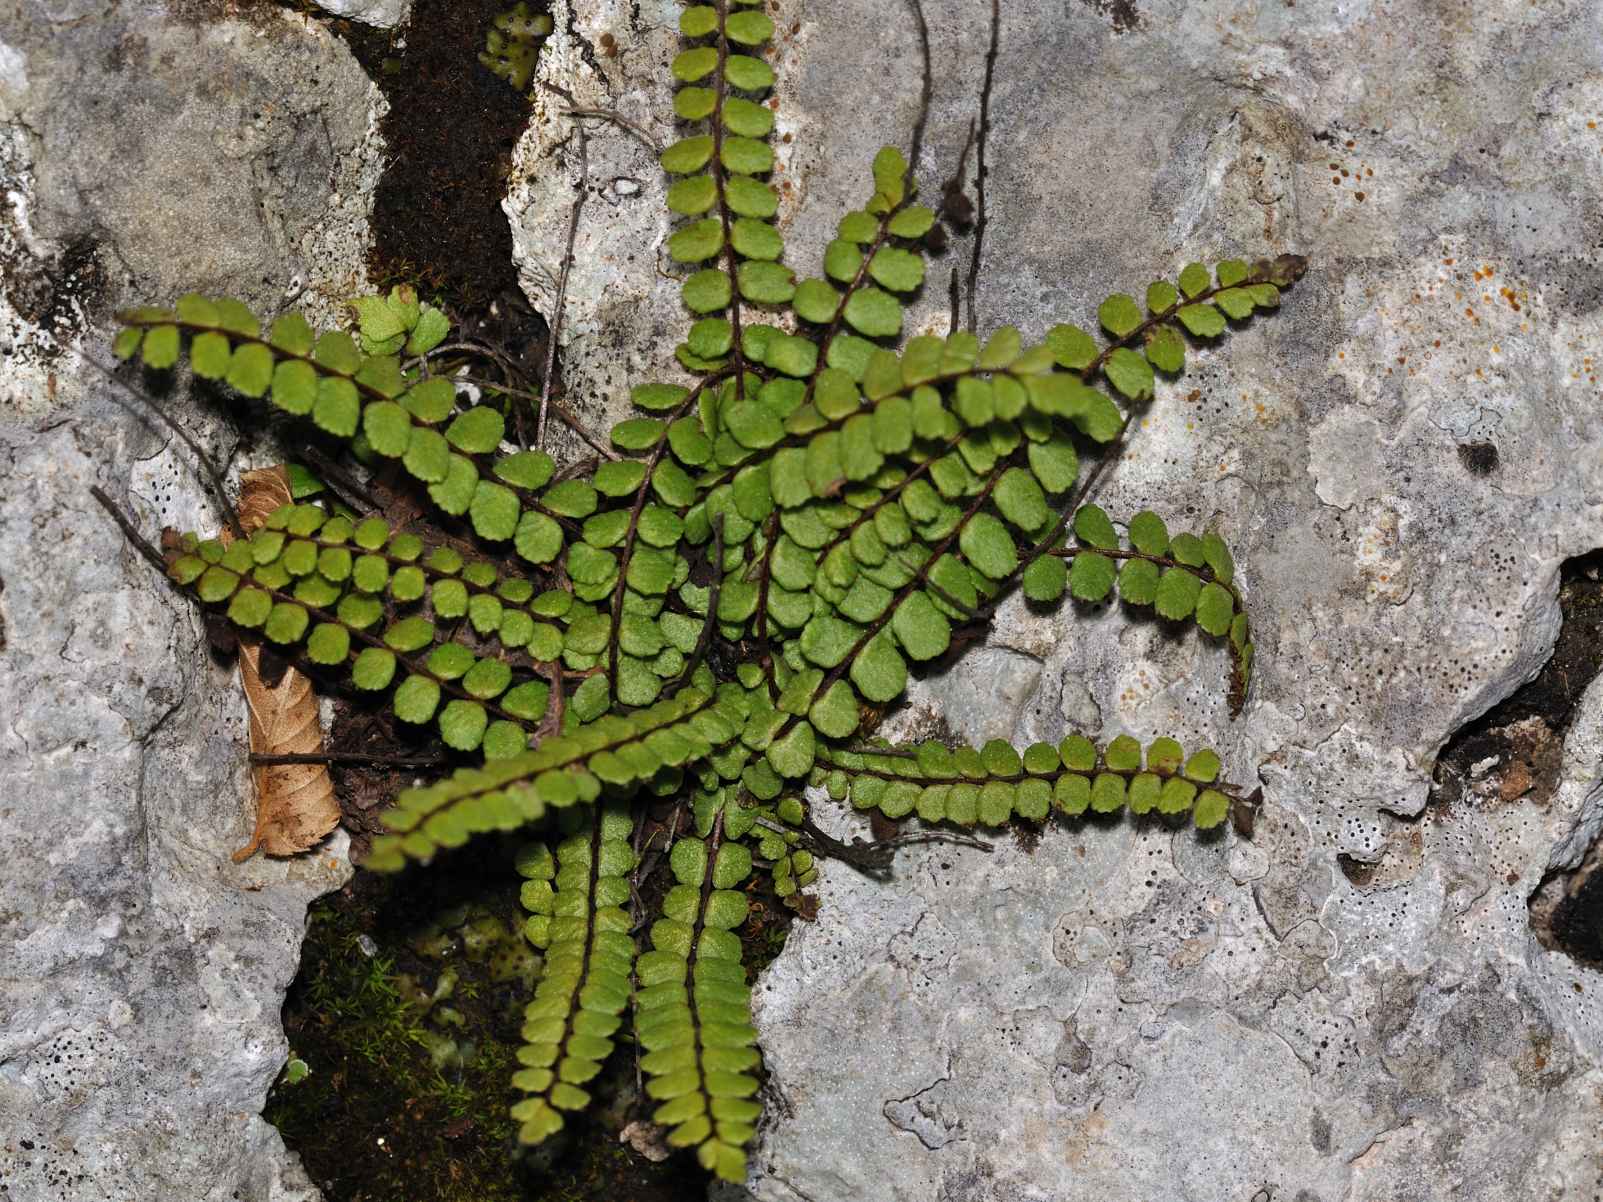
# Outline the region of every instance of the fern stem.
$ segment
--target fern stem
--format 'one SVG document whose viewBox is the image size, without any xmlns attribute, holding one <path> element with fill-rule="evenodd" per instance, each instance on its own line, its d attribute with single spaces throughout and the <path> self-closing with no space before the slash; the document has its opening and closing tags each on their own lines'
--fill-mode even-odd
<svg viewBox="0 0 1603 1202">
<path fill-rule="evenodd" d="M 719 809 L 715 817 L 707 841 L 707 854 L 696 917 L 690 941 L 685 970 L 686 992 L 695 1047 L 695 1063 L 699 1092 L 706 1094 L 706 1071 L 703 1064 L 702 1026 L 697 994 L 695 971 L 708 903 L 713 889 L 713 879 L 718 852 L 723 840 L 723 810 Z"/>
<path fill-rule="evenodd" d="M 976 291 L 982 256 L 984 236 L 988 221 L 986 202 L 986 181 L 988 173 L 985 154 L 990 123 L 990 109 L 999 44 L 1000 18 L 999 0 L 991 0 L 990 40 L 986 56 L 984 77 L 981 94 L 981 112 L 977 139 L 976 182 L 976 206 L 977 216 L 966 286 L 968 306 L 968 329 L 971 334 L 977 330 Z"/>
<path fill-rule="evenodd" d="M 1085 770 L 1064 768 L 1042 773 L 1021 772 L 1012 776 L 991 775 L 984 779 L 1014 783 L 1032 779 L 1055 782 L 1065 776 L 1083 776 L 1093 774 L 1108 774 L 1130 779 L 1140 775 L 1153 775 L 1165 780 L 1173 778 L 1189 780 L 1181 771 L 1164 772 L 1152 768 L 1116 769 L 1107 767 L 1099 754 L 1097 766 Z M 905 782 L 925 787 L 964 783 L 962 776 L 937 777 L 854 767 L 847 770 L 854 777 L 866 776 L 884 780 Z M 1235 800 L 1244 799 L 1243 787 L 1216 781 L 1205 786 Z M 858 753 L 867 756 L 880 756 L 891 755 L 901 758 L 900 754 L 882 749 L 871 749 Z M 824 762 L 833 762 L 822 756 Z"/>
<path fill-rule="evenodd" d="M 759 573 L 759 591 L 756 614 L 756 635 L 758 662 L 763 672 L 765 687 L 771 701 L 777 696 L 778 688 L 774 676 L 773 659 L 769 642 L 767 610 L 769 595 L 773 549 L 777 541 L 779 516 L 777 510 L 765 521 L 765 544 L 763 556 L 755 563 Z"/>
<path fill-rule="evenodd" d="M 715 72 L 716 81 L 713 110 L 710 119 L 713 142 L 711 161 L 723 241 L 722 256 L 730 285 L 736 285 L 737 275 L 736 254 L 732 239 L 733 221 L 726 194 L 727 176 L 722 157 L 724 130 L 723 109 L 728 87 L 726 75 L 729 52 L 726 24 L 728 13 L 728 0 L 715 0 L 718 60 Z M 738 286 L 732 286 L 729 308 L 737 399 L 744 400 L 746 363 L 743 343 L 741 294 Z"/>
<path fill-rule="evenodd" d="M 1083 482 L 1077 485 L 1051 529 L 1020 561 L 1013 573 L 998 584 L 997 590 L 991 599 L 977 611 L 976 616 L 981 621 L 990 622 L 999 606 L 1018 585 L 1024 573 L 1035 561 L 1055 547 L 1078 508 L 1086 501 L 1092 490 L 1114 461 L 1122 455 L 1131 419 L 1127 414 L 1118 432 Z"/>
<path fill-rule="evenodd" d="M 296 598 L 290 594 L 257 581 L 250 586 L 260 589 L 279 602 L 301 608 L 320 621 L 340 626 L 355 640 L 386 651 L 410 672 L 432 681 L 445 693 L 455 698 L 481 705 L 487 710 L 525 730 L 529 729 L 528 723 L 512 714 L 494 702 L 475 697 L 455 683 L 431 671 L 421 662 L 391 648 L 380 638 L 365 630 L 352 627 L 324 608 Z M 347 653 L 347 661 L 354 661 L 357 654 L 353 649 Z"/>
<path fill-rule="evenodd" d="M 938 560 L 957 541 L 963 530 L 989 499 L 1004 474 L 999 466 L 991 475 L 985 486 L 945 539 L 931 551 L 929 557 L 916 575 L 894 595 L 885 612 L 893 613 L 914 590 L 928 587 L 928 574 Z M 851 665 L 870 640 L 878 635 L 885 625 L 883 621 L 871 625 L 855 643 L 836 667 L 826 674 L 812 693 L 803 714 L 850 670 Z M 773 736 L 771 742 L 779 743 L 801 718 L 793 714 Z"/>
<path fill-rule="evenodd" d="M 555 1063 L 560 1065 L 574 1030 L 574 1019 L 579 1010 L 578 997 L 588 979 L 594 941 L 597 904 L 596 893 L 601 867 L 601 850 L 604 810 L 600 803 L 591 806 L 591 819 L 589 869 L 585 903 L 585 927 L 580 968 L 569 996 L 562 1037 L 559 1041 Z"/>
<path fill-rule="evenodd" d="M 792 448 L 804 448 L 820 434 L 842 430 L 848 421 L 865 412 L 871 412 L 871 408 L 852 411 L 836 419 L 829 419 L 805 434 L 787 436 L 767 451 L 770 456 L 780 450 Z M 973 368 L 966 368 L 933 376 L 917 385 L 939 388 L 967 377 L 977 377 L 991 373 Z M 705 481 L 703 487 L 707 493 L 731 481 L 748 462 L 742 462 Z M 947 444 L 947 450 L 972 431 L 964 430 Z M 891 396 L 905 396 L 911 393 L 915 386 L 907 386 Z M 874 407 L 885 402 L 889 396 L 874 402 Z M 810 379 L 809 389 L 813 386 Z"/>
<path fill-rule="evenodd" d="M 113 519 L 125 537 L 148 562 L 165 576 L 167 570 L 165 560 L 158 550 L 137 530 L 132 521 L 110 497 L 97 485 L 92 485 L 89 490 L 91 494 Z"/>
<path fill-rule="evenodd" d="M 545 430 L 554 384 L 558 343 L 564 314 L 566 293 L 574 257 L 574 252 L 581 213 L 585 198 L 588 173 L 588 136 L 583 126 L 576 123 L 574 127 L 577 134 L 579 145 L 580 172 L 579 183 L 570 214 L 566 243 L 552 317 L 548 324 L 548 343 L 541 386 L 540 405 L 536 429 L 536 447 L 543 449 Z"/>
<path fill-rule="evenodd" d="M 869 521 L 886 505 L 896 500 L 905 488 L 930 470 L 938 459 L 955 449 L 969 431 L 963 430 L 946 441 L 937 452 L 931 453 L 927 459 L 909 472 L 905 479 L 894 487 L 888 490 L 818 552 L 818 558 L 820 562 L 841 543 L 847 541 L 865 521 Z"/>
<path fill-rule="evenodd" d="M 249 762 L 254 765 L 265 765 L 334 763 L 378 767 L 437 767 L 447 762 L 442 756 L 389 756 L 360 753 L 323 752 L 317 753 L 250 754 Z"/>
<path fill-rule="evenodd" d="M 714 523 L 713 534 L 715 561 L 713 579 L 710 587 L 707 611 L 695 648 L 684 668 L 671 687 L 676 689 L 688 683 L 709 648 L 715 628 L 719 596 L 724 572 L 723 520 L 721 514 Z"/>
<path fill-rule="evenodd" d="M 489 597 L 506 606 L 513 603 L 501 601 L 498 589 L 503 580 L 499 575 L 494 585 L 480 585 L 466 579 L 461 574 L 442 570 L 425 559 L 408 559 L 392 554 L 386 545 L 366 551 L 362 555 L 383 560 L 389 568 L 415 568 L 432 582 L 443 580 L 459 580 L 470 597 Z M 502 656 L 513 669 L 526 669 L 533 675 L 548 679 L 550 671 L 557 661 L 540 660 L 522 649 L 503 646 Z M 350 544 L 323 538 L 315 534 L 296 537 L 320 549 L 346 549 Z M 478 548 L 468 546 L 473 555 L 466 563 L 492 564 L 491 560 L 478 555 Z M 572 673 L 573 677 L 580 678 L 594 674 L 595 668 Z M 444 545 L 453 540 L 437 539 L 432 543 L 426 541 L 423 545 Z M 463 619 L 458 619 L 450 632 L 453 636 Z M 434 532 L 425 530 L 425 534 L 434 539 Z"/>
<path fill-rule="evenodd" d="M 653 474 L 670 445 L 666 432 L 653 448 L 648 460 L 632 506 L 618 568 L 618 579 L 613 592 L 610 616 L 609 659 L 609 682 L 615 698 L 618 684 L 620 627 L 628 573 L 637 538 L 639 521 L 652 485 Z M 665 429 L 682 418 L 696 405 L 705 388 L 726 376 L 728 371 L 719 371 L 702 378 L 665 422 Z"/>
<path fill-rule="evenodd" d="M 604 119 L 635 135 L 657 156 L 661 156 L 662 148 L 650 134 L 641 126 L 613 110 L 590 108 L 573 107 L 562 111 L 562 115 L 570 118 L 579 117 Z"/>
<path fill-rule="evenodd" d="M 1216 584 L 1230 593 L 1235 609 L 1239 611 L 1244 608 L 1240 593 L 1233 581 L 1221 580 L 1211 567 L 1187 564 L 1171 557 L 1148 554 L 1134 549 L 1107 548 L 1087 546 L 1083 547 L 1053 547 L 1047 553 L 1055 557 L 1071 560 L 1082 554 L 1090 553 L 1117 560 L 1144 560 L 1168 568 L 1175 568 L 1194 575 L 1204 582 Z"/>
<path fill-rule="evenodd" d="M 912 13 L 919 40 L 921 60 L 921 87 L 919 113 L 912 130 L 907 171 L 904 177 L 904 195 L 913 195 L 912 177 L 918 166 L 933 94 L 933 73 L 928 24 L 920 0 L 909 0 L 909 7 Z"/>
<path fill-rule="evenodd" d="M 320 480 L 354 511 L 361 512 L 364 505 L 368 514 L 381 512 L 384 507 L 368 490 L 316 446 L 306 442 L 299 450 L 298 457 L 316 472 Z"/>
<path fill-rule="evenodd" d="M 874 239 L 862 252 L 862 261 L 852 280 L 843 288 L 840 300 L 822 338 L 818 341 L 819 351 L 818 362 L 808 381 L 803 400 L 804 404 L 811 401 L 818 378 L 828 365 L 828 352 L 844 321 L 846 308 L 853 295 L 867 282 L 870 262 L 889 236 L 889 224 L 908 202 L 909 196 L 904 187 L 904 199 L 881 215 Z"/>
<path fill-rule="evenodd" d="M 185 444 L 195 457 L 206 478 L 225 525 L 236 537 L 243 533 L 237 512 L 224 485 L 221 473 L 193 436 L 184 427 L 150 399 L 118 377 L 112 370 L 91 356 L 85 355 L 83 359 L 97 369 L 123 396 L 116 399 L 118 404 L 148 424 L 148 418 L 153 415 Z M 126 398 L 132 398 L 136 404 L 130 404 Z"/>
</svg>

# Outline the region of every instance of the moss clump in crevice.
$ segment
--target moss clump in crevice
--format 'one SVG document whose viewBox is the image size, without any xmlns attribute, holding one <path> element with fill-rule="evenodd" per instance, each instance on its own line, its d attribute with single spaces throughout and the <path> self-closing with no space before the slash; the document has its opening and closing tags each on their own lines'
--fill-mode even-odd
<svg viewBox="0 0 1603 1202">
<path fill-rule="evenodd" d="M 294 1085 L 283 1076 L 270 1095 L 266 1114 L 300 1155 L 329 1199 L 467 1199 L 500 1202 L 529 1197 L 506 1169 L 513 1131 L 507 1112 L 521 995 L 539 964 L 497 898 L 453 897 L 449 888 L 433 896 L 441 912 L 426 916 L 427 899 L 399 897 L 392 883 L 361 881 L 312 908 L 301 970 L 284 1008 L 292 1056 L 304 1062 L 309 1072 Z"/>
<path fill-rule="evenodd" d="M 683 1156 L 662 1165 L 643 1161 L 618 1136 L 635 1103 L 632 1065 L 622 1061 L 600 1088 L 609 1102 L 559 1146 L 530 1155 L 518 1150 L 510 1110 L 522 1009 L 541 961 L 521 932 L 522 914 L 480 854 L 446 860 L 436 872 L 393 878 L 365 874 L 312 907 L 300 971 L 286 1002 L 283 1021 L 291 1042 L 290 1061 L 269 1095 L 266 1115 L 300 1157 L 329 1202 L 565 1202 L 626 1198 L 647 1202 L 684 1202 L 702 1196 L 703 1177 Z"/>
</svg>

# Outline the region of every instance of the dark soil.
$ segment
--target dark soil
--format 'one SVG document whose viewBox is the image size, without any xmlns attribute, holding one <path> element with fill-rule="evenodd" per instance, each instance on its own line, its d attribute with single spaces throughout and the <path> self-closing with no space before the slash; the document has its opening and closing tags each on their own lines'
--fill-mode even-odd
<svg viewBox="0 0 1603 1202">
<path fill-rule="evenodd" d="M 1565 951 L 1578 961 L 1603 970 L 1603 843 L 1596 844 L 1582 866 L 1562 880 L 1563 892 L 1547 920 L 1547 928 L 1551 935 L 1551 945 Z"/>
<path fill-rule="evenodd" d="M 502 0 L 415 0 L 403 49 L 395 49 L 396 34 L 350 22 L 332 22 L 389 101 L 390 111 L 381 124 L 389 163 L 375 195 L 372 223 L 375 239 L 370 266 L 375 283 L 407 282 L 441 293 L 467 311 L 481 308 L 517 288 L 510 231 L 501 207 L 512 152 L 529 119 L 528 101 L 477 61 L 493 17 L 508 5 Z"/>
</svg>

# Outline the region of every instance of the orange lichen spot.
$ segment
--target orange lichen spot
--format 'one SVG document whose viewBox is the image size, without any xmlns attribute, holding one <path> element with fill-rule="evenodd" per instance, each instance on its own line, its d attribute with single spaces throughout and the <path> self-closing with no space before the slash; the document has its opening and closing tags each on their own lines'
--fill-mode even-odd
<svg viewBox="0 0 1603 1202">
<path fill-rule="evenodd" d="M 1339 176 L 1333 176 L 1332 181 L 1333 185 L 1340 186 L 1341 181 Z"/>
<path fill-rule="evenodd" d="M 1346 148 L 1351 149 L 1355 148 L 1356 143 L 1352 140 L 1348 140 L 1345 144 Z"/>
<path fill-rule="evenodd" d="M 1338 351 L 1338 359 L 1345 360 L 1345 351 Z"/>
<path fill-rule="evenodd" d="M 1374 173 L 1372 168 L 1366 168 L 1365 173 L 1366 178 L 1373 178 Z"/>
<path fill-rule="evenodd" d="M 1444 265 L 1451 266 L 1455 263 L 1455 258 L 1444 258 L 1442 261 Z"/>
<path fill-rule="evenodd" d="M 1406 364 L 1406 356 L 1397 356 L 1397 363 L 1400 365 Z"/>
<path fill-rule="evenodd" d="M 1199 389 L 1194 389 L 1187 395 L 1186 400 L 1189 402 L 1194 402 L 1200 399 L 1201 393 Z"/>
<path fill-rule="evenodd" d="M 1342 178 L 1349 178 L 1349 173 L 1346 168 L 1340 168 L 1340 174 Z"/>
<path fill-rule="evenodd" d="M 1497 354 L 1501 353 L 1500 346 L 1499 344 L 1493 343 L 1490 348 L 1490 349 L 1493 354 Z"/>
<path fill-rule="evenodd" d="M 1358 202 L 1363 202 L 1366 198 L 1366 192 L 1361 190 L 1355 193 L 1355 197 Z"/>
<path fill-rule="evenodd" d="M 1597 128 L 1597 124 L 1595 120 L 1588 120 L 1587 125 L 1588 130 L 1594 130 Z"/>
<path fill-rule="evenodd" d="M 1441 346 L 1441 339 L 1436 339 L 1433 343 L 1434 347 L 1439 349 Z"/>
</svg>

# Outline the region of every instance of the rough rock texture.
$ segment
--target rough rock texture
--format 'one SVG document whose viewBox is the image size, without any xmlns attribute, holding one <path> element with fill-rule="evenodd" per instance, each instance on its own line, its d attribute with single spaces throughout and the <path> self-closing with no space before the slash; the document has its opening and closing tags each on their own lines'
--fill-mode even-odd
<svg viewBox="0 0 1603 1202">
<path fill-rule="evenodd" d="M 555 313 L 573 205 L 581 185 L 584 189 L 561 331 L 562 370 L 571 408 L 599 431 L 626 414 L 630 384 L 659 369 L 662 346 L 678 339 L 678 282 L 655 270 L 660 260 L 666 265 L 664 207 L 666 184 L 656 154 L 672 137 L 672 110 L 665 106 L 664 67 L 680 43 L 669 5 L 658 5 L 650 20 L 633 21 L 629 4 L 607 1 L 575 7 L 565 2 L 553 5 L 554 31 L 542 47 L 537 79 L 563 88 L 574 102 L 537 84 L 530 91 L 534 114 L 515 151 L 507 201 L 520 283 L 539 313 Z M 612 111 L 636 125 L 638 133 L 599 118 L 568 117 L 571 107 Z M 603 37 L 610 39 L 615 54 L 597 53 Z"/>
<path fill-rule="evenodd" d="M 0 349 L 6 368 L 0 379 L 0 414 L 30 417 L 82 398 L 89 376 L 71 356 L 89 325 L 122 304 L 171 299 L 185 290 L 225 290 L 270 313 L 292 302 L 327 322 L 362 279 L 371 196 L 382 164 L 377 125 L 383 99 L 341 42 L 315 21 L 265 4 L 236 19 L 190 2 L 143 6 L 10 0 L 0 7 Z"/>
<path fill-rule="evenodd" d="M 318 7 L 333 15 L 361 22 L 381 28 L 392 28 L 406 22 L 410 12 L 410 0 L 317 0 Z"/>
<path fill-rule="evenodd" d="M 1548 870 L 1577 862 L 1603 820 L 1599 688 L 1575 723 L 1557 792 L 1424 811 L 1435 755 L 1449 734 L 1535 673 L 1556 637 L 1558 564 L 1603 543 L 1603 415 L 1595 382 L 1603 232 L 1603 79 L 1591 6 L 1445 5 L 1045 3 L 1004 4 L 987 164 L 988 225 L 977 305 L 981 331 L 1012 320 L 1031 338 L 1191 259 L 1299 250 L 1314 263 L 1279 315 L 1236 333 L 1161 395 L 1101 499 L 1116 517 L 1150 504 L 1177 526 L 1218 527 L 1236 548 L 1260 651 L 1250 706 L 1228 719 L 1219 649 L 1110 612 L 1042 617 L 1010 605 L 988 646 L 916 690 L 897 728 L 979 739 L 1168 734 L 1217 746 L 1234 778 L 1266 787 L 1254 842 L 1121 821 L 1048 829 L 1032 854 L 1005 837 L 992 853 L 937 845 L 902 852 L 889 883 L 826 867 L 821 921 L 798 929 L 758 990 L 759 1020 L 776 1098 L 749 1188 L 763 1202 L 899 1199 L 1496 1200 L 1603 1196 L 1603 1151 L 1595 1137 L 1603 1072 L 1603 976 L 1537 944 L 1525 904 Z M 918 97 L 917 39 L 900 5 L 780 6 L 781 164 L 790 265 L 810 272 L 840 210 L 867 197 L 867 159 L 884 140 L 906 141 Z M 621 128 L 594 126 L 578 265 L 569 284 L 567 371 L 593 412 L 620 413 L 629 380 L 664 375 L 665 350 L 685 326 L 662 250 L 661 185 L 646 150 Z M 545 69 L 587 105 L 616 108 L 666 144 L 668 5 L 638 17 L 622 3 L 589 5 L 575 26 L 561 4 Z M 930 191 L 952 172 L 978 101 L 988 38 L 987 5 L 927 0 L 937 86 L 920 174 Z M 532 182 L 509 201 L 527 289 L 544 305 L 553 293 L 577 163 L 566 123 L 549 110 L 519 150 Z M 934 267 L 919 322 L 943 331 L 947 264 L 967 270 L 968 242 Z"/>
<path fill-rule="evenodd" d="M 324 313 L 360 279 L 370 189 L 376 176 L 375 90 L 342 46 L 317 24 L 268 6 L 239 21 L 199 6 L 15 3 L 0 6 L 0 520 L 0 813 L 8 862 L 0 883 L 0 1190 L 7 1202 L 175 1199 L 309 1202 L 318 1196 L 259 1110 L 287 1052 L 278 1013 L 296 967 L 307 902 L 344 881 L 350 869 L 339 837 L 301 861 L 230 863 L 251 830 L 243 702 L 232 674 L 209 659 L 197 615 L 133 552 L 87 490 L 96 483 L 132 509 L 143 531 L 217 525 L 187 454 L 112 402 L 118 393 L 77 359 L 80 349 L 109 362 L 102 336 L 111 308 L 196 287 L 225 290 L 272 310 L 292 294 Z M 163 402 L 225 463 L 254 457 L 218 406 L 173 395 Z"/>
</svg>

